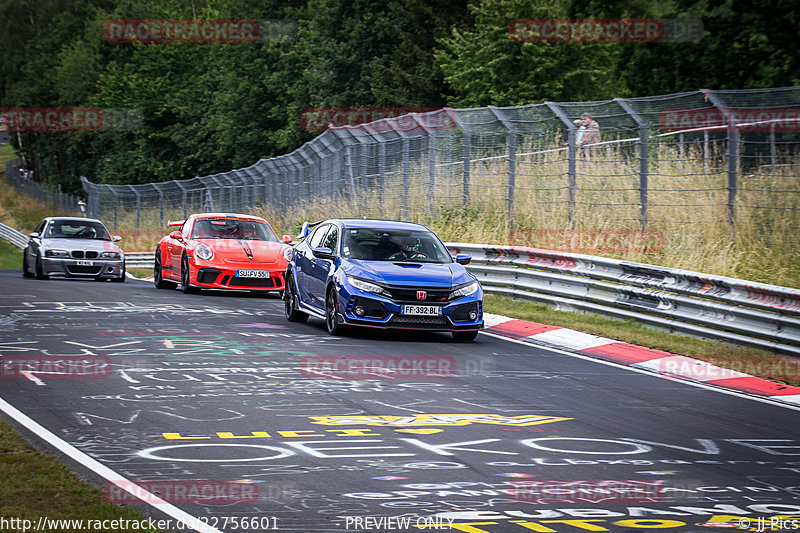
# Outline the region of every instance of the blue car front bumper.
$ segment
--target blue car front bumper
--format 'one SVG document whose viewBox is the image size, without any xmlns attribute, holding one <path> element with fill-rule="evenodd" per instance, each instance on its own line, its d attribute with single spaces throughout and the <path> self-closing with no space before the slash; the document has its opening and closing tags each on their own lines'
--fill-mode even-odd
<svg viewBox="0 0 800 533">
<path fill-rule="evenodd" d="M 396 300 L 350 287 L 340 287 L 339 296 L 339 311 L 346 324 L 371 327 L 426 330 L 455 331 L 475 331 L 483 328 L 483 293 L 480 289 L 471 295 L 449 301 L 438 302 L 403 300 Z M 427 308 L 435 308 L 438 314 L 419 314 L 417 308 L 421 306 Z"/>
</svg>

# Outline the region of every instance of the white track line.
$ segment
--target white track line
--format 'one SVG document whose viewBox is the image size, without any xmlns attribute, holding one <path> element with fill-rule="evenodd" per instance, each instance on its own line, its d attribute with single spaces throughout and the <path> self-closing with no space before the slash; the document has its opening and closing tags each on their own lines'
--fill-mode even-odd
<svg viewBox="0 0 800 533">
<path fill-rule="evenodd" d="M 140 487 L 63 440 L 1 398 L 0 399 L 0 410 L 8 416 L 66 455 L 98 475 L 130 493 L 138 499 L 146 501 L 156 509 L 184 524 L 186 528 L 203 533 L 224 533 L 199 519 Z"/>
<path fill-rule="evenodd" d="M 800 405 L 794 405 L 777 400 L 770 397 L 764 397 L 745 393 L 734 390 L 706 384 L 671 375 L 664 375 L 647 369 L 577 353 L 541 345 L 522 339 L 516 339 L 484 330 L 480 333 L 498 339 L 512 342 L 574 357 L 606 365 L 624 369 L 662 379 L 680 382 L 692 386 L 735 396 L 790 409 L 800 411 Z"/>
</svg>

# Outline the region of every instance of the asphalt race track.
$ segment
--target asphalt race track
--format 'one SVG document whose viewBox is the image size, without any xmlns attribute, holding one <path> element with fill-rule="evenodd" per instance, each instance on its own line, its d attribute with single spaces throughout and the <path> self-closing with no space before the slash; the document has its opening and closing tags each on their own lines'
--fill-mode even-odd
<svg viewBox="0 0 800 533">
<path fill-rule="evenodd" d="M 132 496 L 118 487 L 133 482 L 163 499 L 142 507 L 152 516 L 169 516 L 173 506 L 209 525 L 207 531 L 429 531 L 574 533 L 584 531 L 712 532 L 724 527 L 737 531 L 788 531 L 800 528 L 800 413 L 797 408 L 684 383 L 559 351 L 546 350 L 482 333 L 474 343 L 455 343 L 449 334 L 365 331 L 330 338 L 319 319 L 301 325 L 285 321 L 281 300 L 244 293 L 204 292 L 198 295 L 155 289 L 152 283 L 134 280 L 121 284 L 88 281 L 23 279 L 19 271 L 0 271 L 0 392 L 7 418 L 12 406 L 53 434 L 35 433 L 15 422 L 25 436 L 45 451 L 78 450 L 65 460 L 84 477 L 104 488 L 110 500 L 132 504 Z M 110 470 L 91 469 L 96 462 Z"/>
</svg>

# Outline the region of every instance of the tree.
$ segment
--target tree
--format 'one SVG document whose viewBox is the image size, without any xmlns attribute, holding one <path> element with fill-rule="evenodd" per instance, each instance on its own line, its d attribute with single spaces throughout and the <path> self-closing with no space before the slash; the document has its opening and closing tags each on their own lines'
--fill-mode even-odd
<svg viewBox="0 0 800 533">
<path fill-rule="evenodd" d="M 451 106 L 468 107 L 491 105 L 505 106 L 557 101 L 599 100 L 622 95 L 625 87 L 609 74 L 615 65 L 619 51 L 613 44 L 605 43 L 555 42 L 523 42 L 513 40 L 509 32 L 509 22 L 516 19 L 541 19 L 566 18 L 568 5 L 563 0 L 553 0 L 534 4 L 526 0 L 486 0 L 470 6 L 475 22 L 474 27 L 464 30 L 454 29 L 449 36 L 441 39 L 435 57 L 447 83 L 456 94 L 448 100 Z"/>
</svg>

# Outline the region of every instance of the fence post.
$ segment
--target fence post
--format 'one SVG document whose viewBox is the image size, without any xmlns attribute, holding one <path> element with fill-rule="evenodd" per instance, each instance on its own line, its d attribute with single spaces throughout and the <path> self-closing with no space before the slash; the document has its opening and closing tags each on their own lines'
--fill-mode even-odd
<svg viewBox="0 0 800 533">
<path fill-rule="evenodd" d="M 649 150 L 648 135 L 649 131 L 647 121 L 631 106 L 629 102 L 621 98 L 615 98 L 615 100 L 622 109 L 632 117 L 637 124 L 639 132 L 638 148 L 639 152 L 639 222 L 641 231 L 645 231 L 648 223 L 648 170 Z"/>
<path fill-rule="evenodd" d="M 133 192 L 136 197 L 136 215 L 137 213 L 136 222 L 136 229 L 139 230 L 141 229 L 140 221 L 141 223 L 141 196 L 137 189 L 136 189 L 134 185 L 128 185 L 128 188 Z"/>
<path fill-rule="evenodd" d="M 399 128 L 394 127 L 396 120 L 388 119 L 383 122 L 388 125 L 401 139 L 402 182 L 403 186 L 403 192 L 401 218 L 405 220 L 409 215 L 409 202 L 410 180 L 410 137 L 408 133 Z"/>
<path fill-rule="evenodd" d="M 301 191 L 304 197 L 300 200 L 307 199 L 312 195 L 312 182 L 308 171 L 312 169 L 314 162 L 311 156 L 306 154 L 307 146 L 302 146 L 294 152 L 301 157 L 297 159 L 296 165 L 298 169 L 299 176 L 298 191 Z"/>
<path fill-rule="evenodd" d="M 211 181 L 213 181 L 216 185 L 219 190 L 219 202 L 220 210 L 224 210 L 224 186 L 215 175 L 209 177 Z M 211 200 L 211 205 L 212 205 L 211 209 L 213 209 L 213 198 L 209 190 L 208 196 L 204 204 L 207 204 L 209 199 Z"/>
<path fill-rule="evenodd" d="M 157 191 L 159 196 L 159 215 L 160 226 L 163 226 L 164 210 L 164 201 L 163 192 L 161 189 L 160 184 L 156 183 L 150 183 Z M 116 230 L 116 225 L 115 227 Z M 116 220 L 115 223 L 116 224 Z"/>
<path fill-rule="evenodd" d="M 501 110 L 494 106 L 488 106 L 489 109 L 508 131 L 508 163 L 507 178 L 508 182 L 507 201 L 507 213 L 509 236 L 514 229 L 514 212 L 513 208 L 514 202 L 514 193 L 516 170 L 516 159 L 517 139 L 515 125 L 503 114 Z"/>
<path fill-rule="evenodd" d="M 727 163 L 727 187 L 728 191 L 727 208 L 727 216 L 729 224 L 733 226 L 736 221 L 736 209 L 735 202 L 737 193 L 738 169 L 739 133 L 733 113 L 712 90 L 701 90 L 705 94 L 710 102 L 726 117 L 727 127 L 727 147 L 726 151 Z"/>
<path fill-rule="evenodd" d="M 95 185 L 84 176 L 80 176 L 82 188 L 86 194 L 87 212 L 87 216 L 94 218 L 94 206 L 97 194 L 95 190 Z M 8 172 L 9 166 L 13 162 L 10 162 L 6 165 L 8 176 L 18 177 L 18 175 L 10 172 Z"/>
<path fill-rule="evenodd" d="M 313 165 L 312 170 L 310 188 L 310 196 L 316 199 L 319 195 L 319 184 L 321 183 L 322 179 L 323 168 L 325 160 L 322 153 L 322 149 L 317 146 L 319 137 L 309 143 L 310 147 L 316 156 L 316 163 Z"/>
<path fill-rule="evenodd" d="M 182 195 L 182 202 L 181 200 L 183 211 L 183 215 L 184 221 L 188 216 L 188 194 L 186 188 L 180 181 L 176 180 L 173 182 L 181 189 Z M 162 225 L 163 227 L 163 222 Z"/>
<path fill-rule="evenodd" d="M 577 185 L 576 178 L 576 156 L 577 152 L 576 141 L 576 129 L 575 125 L 558 105 L 553 102 L 545 102 L 545 104 L 551 111 L 558 118 L 567 126 L 568 130 L 568 220 L 570 227 L 573 223 L 576 201 L 576 189 Z"/>
<path fill-rule="evenodd" d="M 776 122 L 771 122 L 770 125 L 770 168 L 772 173 L 774 173 L 776 169 L 776 149 L 775 126 Z"/>
<path fill-rule="evenodd" d="M 463 139 L 463 171 L 462 194 L 462 209 L 466 211 L 469 197 L 471 152 L 471 131 L 468 124 L 461 120 L 458 114 L 458 110 L 451 108 L 444 108 L 450 117 L 462 131 Z"/>
<path fill-rule="evenodd" d="M 412 112 L 411 116 L 416 123 L 425 133 L 428 139 L 428 185 L 427 189 L 428 195 L 428 213 L 433 218 L 435 210 L 435 185 L 436 163 L 436 139 L 435 130 L 432 129 L 419 118 L 420 114 Z M 444 112 L 439 110 L 437 111 L 425 113 L 426 116 L 437 115 Z"/>
<path fill-rule="evenodd" d="M 119 229 L 118 228 L 118 213 L 119 197 L 117 193 L 113 188 L 109 186 L 109 190 L 114 197 L 113 210 L 113 221 L 114 219 L 113 225 L 115 230 Z"/>
<path fill-rule="evenodd" d="M 328 152 L 328 157 L 325 158 L 326 164 L 321 170 L 320 179 L 320 195 L 329 195 L 332 199 L 334 195 L 334 189 L 333 184 L 335 179 L 338 174 L 337 169 L 339 159 L 336 157 L 340 151 L 334 147 L 334 140 L 338 140 L 341 146 L 342 143 L 335 134 L 332 138 L 328 131 L 324 132 L 315 139 L 320 141 Z"/>
</svg>

